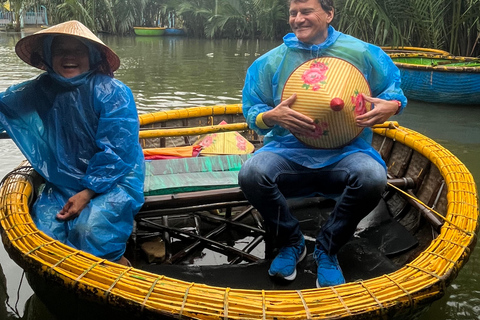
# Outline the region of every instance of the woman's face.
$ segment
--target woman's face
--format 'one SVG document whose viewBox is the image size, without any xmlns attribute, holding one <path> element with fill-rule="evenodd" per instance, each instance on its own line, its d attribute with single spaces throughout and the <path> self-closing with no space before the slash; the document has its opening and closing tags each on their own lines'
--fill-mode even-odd
<svg viewBox="0 0 480 320">
<path fill-rule="evenodd" d="M 71 36 L 58 36 L 53 39 L 51 50 L 52 54 L 52 68 L 57 74 L 66 78 L 72 78 L 81 74 L 89 70 L 90 69 L 89 60 L 89 52 L 87 47 L 79 40 Z"/>
</svg>

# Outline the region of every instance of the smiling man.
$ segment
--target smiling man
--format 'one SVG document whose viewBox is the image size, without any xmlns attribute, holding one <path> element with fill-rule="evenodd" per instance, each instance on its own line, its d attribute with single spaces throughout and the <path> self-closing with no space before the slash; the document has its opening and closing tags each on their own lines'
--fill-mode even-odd
<svg viewBox="0 0 480 320">
<path fill-rule="evenodd" d="M 316 286 L 321 287 L 335 285 L 346 282 L 335 254 L 352 236 L 359 221 L 376 206 L 386 185 L 386 166 L 380 155 L 371 146 L 372 133 L 371 126 L 385 121 L 391 116 L 400 112 L 406 105 L 407 101 L 400 87 L 400 73 L 389 57 L 378 47 L 337 31 L 330 24 L 334 18 L 334 0 L 290 0 L 289 5 L 289 23 L 293 32 L 284 36 L 284 43 L 258 58 L 248 69 L 243 90 L 243 112 L 249 126 L 264 137 L 264 146 L 242 166 L 239 176 L 239 183 L 246 197 L 263 216 L 267 230 L 275 240 L 278 254 L 272 262 L 268 274 L 274 278 L 293 280 L 297 275 L 296 264 L 306 256 L 305 240 L 297 220 L 291 213 L 285 200 L 290 197 L 303 197 L 314 194 L 322 194 L 337 200 L 334 210 L 316 238 L 314 256 L 318 265 Z M 302 143 L 296 136 L 306 136 L 315 137 L 316 127 L 314 120 L 290 108 L 296 99 L 296 93 L 282 101 L 282 92 L 287 80 L 294 70 L 305 62 L 320 57 L 333 57 L 342 59 L 354 65 L 363 74 L 371 89 L 372 97 L 362 97 L 372 104 L 374 109 L 355 118 L 356 125 L 365 128 L 362 133 L 347 145 L 334 149 L 316 149 Z"/>
</svg>

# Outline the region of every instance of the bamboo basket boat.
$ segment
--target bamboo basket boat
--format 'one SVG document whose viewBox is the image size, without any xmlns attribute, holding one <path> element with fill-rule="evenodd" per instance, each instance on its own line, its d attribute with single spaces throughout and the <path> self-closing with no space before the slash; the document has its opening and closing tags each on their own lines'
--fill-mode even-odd
<svg viewBox="0 0 480 320">
<path fill-rule="evenodd" d="M 166 27 L 134 27 L 134 32 L 136 36 L 161 36 L 165 34 Z"/>
<path fill-rule="evenodd" d="M 29 206 L 40 182 L 35 172 L 27 168 L 20 168 L 5 178 L 0 190 L 0 218 L 3 242 L 8 253 L 26 272 L 30 283 L 38 295 L 47 301 L 49 296 L 61 294 L 62 304 L 57 298 L 50 301 L 52 305 L 64 306 L 75 314 L 86 310 L 90 319 L 299 319 L 413 319 L 433 302 L 441 297 L 467 261 L 475 245 L 478 226 L 478 199 L 476 185 L 468 169 L 451 153 L 433 140 L 392 121 L 374 129 L 374 145 L 386 161 L 389 175 L 389 189 L 386 203 L 402 225 L 421 239 L 408 258 L 393 256 L 400 265 L 395 271 L 364 279 L 356 279 L 339 286 L 316 289 L 313 281 L 310 288 L 298 289 L 245 289 L 241 287 L 214 285 L 175 278 L 167 275 L 119 265 L 75 249 L 50 238 L 37 229 L 29 215 Z M 199 107 L 140 115 L 142 130 L 140 136 L 144 149 L 160 148 L 187 143 L 195 135 L 216 132 L 240 131 L 253 142 L 259 139 L 244 124 L 235 122 L 242 118 L 240 104 L 211 107 Z M 146 203 L 137 220 L 140 225 L 143 218 L 156 216 L 155 207 L 173 211 L 184 206 L 187 197 L 193 207 L 213 203 L 212 197 L 232 207 L 233 203 L 244 205 L 241 194 L 233 187 L 225 191 L 196 191 L 183 194 L 170 194 L 146 196 Z M 393 182 L 397 180 L 414 182 L 410 187 Z M 219 125 L 224 119 L 231 125 Z M 176 128 L 179 124 L 187 128 Z"/>
<path fill-rule="evenodd" d="M 480 105 L 480 59 L 477 58 L 428 53 L 389 53 L 389 54 L 396 66 L 400 69 L 401 77 L 401 87 L 408 99 L 432 103 L 439 103 L 457 105 Z"/>
<path fill-rule="evenodd" d="M 388 54 L 394 54 L 398 53 L 409 54 L 414 53 L 412 54 L 419 53 L 433 54 L 442 55 L 451 55 L 448 51 L 440 50 L 441 49 L 427 48 L 421 47 L 401 46 L 381 46 L 382 50 L 386 52 Z"/>
</svg>

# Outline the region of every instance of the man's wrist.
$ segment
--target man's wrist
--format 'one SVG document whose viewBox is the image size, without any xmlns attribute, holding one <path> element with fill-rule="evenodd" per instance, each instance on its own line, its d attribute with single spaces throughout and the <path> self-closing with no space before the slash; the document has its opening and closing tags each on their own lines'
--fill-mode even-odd
<svg viewBox="0 0 480 320">
<path fill-rule="evenodd" d="M 255 122 L 256 126 L 260 128 L 261 129 L 269 129 L 273 127 L 265 123 L 263 117 L 264 113 L 260 113 L 256 118 Z"/>
<path fill-rule="evenodd" d="M 394 115 L 398 115 L 401 110 L 402 105 L 400 101 L 396 100 L 391 100 L 391 101 L 396 103 L 398 107 L 397 110 Z"/>
</svg>

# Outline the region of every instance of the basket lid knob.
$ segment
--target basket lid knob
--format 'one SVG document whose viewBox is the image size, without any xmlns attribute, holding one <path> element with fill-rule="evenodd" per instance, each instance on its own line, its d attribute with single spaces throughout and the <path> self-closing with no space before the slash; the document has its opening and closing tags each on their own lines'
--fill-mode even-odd
<svg viewBox="0 0 480 320">
<path fill-rule="evenodd" d="M 341 98 L 337 97 L 335 98 L 333 98 L 330 102 L 330 108 L 334 111 L 340 111 L 342 110 L 344 106 L 344 102 Z"/>
</svg>

